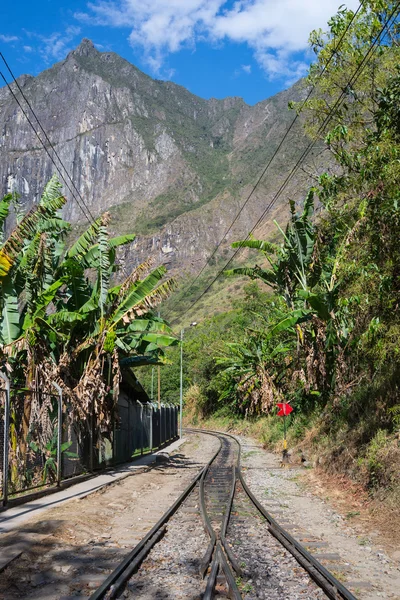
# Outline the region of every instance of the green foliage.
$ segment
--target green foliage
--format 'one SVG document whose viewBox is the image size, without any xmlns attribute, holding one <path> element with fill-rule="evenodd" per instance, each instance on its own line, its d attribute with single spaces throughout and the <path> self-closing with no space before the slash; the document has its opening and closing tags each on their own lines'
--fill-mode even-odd
<svg viewBox="0 0 400 600">
<path fill-rule="evenodd" d="M 58 428 L 55 426 L 51 440 L 42 449 L 36 442 L 32 441 L 29 444 L 30 449 L 36 454 L 43 457 L 44 463 L 42 478 L 43 483 L 51 482 L 55 482 L 57 474 L 57 460 L 58 438 Z M 72 441 L 61 443 L 61 457 L 64 456 L 70 459 L 78 459 L 79 455 L 73 452 L 70 452 L 69 449 L 72 445 Z"/>
<path fill-rule="evenodd" d="M 103 214 L 82 233 L 69 249 L 65 249 L 65 239 L 71 226 L 60 218 L 59 210 L 66 203 L 57 180 L 54 176 L 45 187 L 39 204 L 22 218 L 0 249 L 0 352 L 15 382 L 23 383 L 29 388 L 35 385 L 50 393 L 53 380 L 60 383 L 80 417 L 84 416 L 94 403 L 99 427 L 108 425 L 113 404 L 118 396 L 118 388 L 122 368 L 127 368 L 131 363 L 154 364 L 163 360 L 163 349 L 178 344 L 177 340 L 166 323 L 153 315 L 152 311 L 173 289 L 175 281 L 166 278 L 166 270 L 163 266 L 152 270 L 149 262 L 141 264 L 120 284 L 110 288 L 110 283 L 117 275 L 116 249 L 134 240 L 134 235 L 129 234 L 111 238 L 107 228 L 110 218 L 108 213 Z M 22 422 L 28 424 L 31 406 L 27 400 Z M 2 205 L 6 215 L 6 205 L 10 200 L 7 196 Z M 54 465 L 50 455 L 47 468 L 52 469 Z M 26 461 L 26 449 L 21 448 L 21 455 Z"/>
<path fill-rule="evenodd" d="M 276 444 L 282 436 L 282 421 L 272 417 L 277 399 L 291 400 L 294 408 L 289 424 L 289 438 L 293 443 L 302 439 L 312 426 L 322 451 L 336 459 L 332 463 L 350 472 L 358 467 L 358 477 L 371 489 L 394 486 L 393 478 L 398 469 L 398 444 L 394 437 L 399 426 L 400 318 L 400 244 L 400 118 L 399 26 L 396 20 L 350 87 L 348 77 L 360 65 L 383 24 L 394 9 L 394 2 L 365 2 L 339 49 L 338 43 L 353 17 L 353 12 L 342 7 L 330 21 L 328 33 L 312 32 L 310 40 L 318 60 L 311 68 L 306 84 L 316 85 L 316 90 L 304 108 L 307 132 L 314 137 L 318 134 L 331 153 L 333 164 L 329 172 L 316 174 L 315 183 L 298 208 L 290 201 L 290 219 L 284 230 L 279 227 L 280 243 L 253 239 L 236 242 L 233 246 L 256 250 L 260 257 L 255 265 L 231 269 L 225 275 L 247 277 L 270 290 L 256 308 L 250 294 L 238 302 L 234 310 L 218 316 L 217 322 L 205 321 L 194 332 L 207 338 L 202 347 L 212 349 L 214 361 L 203 358 L 198 394 L 203 413 L 252 416 L 271 413 L 261 434 L 265 443 Z M 220 323 L 225 325 L 224 335 L 215 344 L 207 327 L 210 322 L 215 336 Z M 317 218 L 313 213 L 314 203 L 322 205 L 325 209 Z M 334 112 L 328 126 L 321 127 L 334 105 Z M 348 445 L 355 447 L 353 459 Z"/>
</svg>

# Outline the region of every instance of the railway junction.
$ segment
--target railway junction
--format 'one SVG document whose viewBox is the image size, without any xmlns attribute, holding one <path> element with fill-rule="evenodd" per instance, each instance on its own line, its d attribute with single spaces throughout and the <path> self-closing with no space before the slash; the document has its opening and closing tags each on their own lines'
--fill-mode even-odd
<svg viewBox="0 0 400 600">
<path fill-rule="evenodd" d="M 351 599 L 399 598 L 400 578 L 398 555 L 386 553 L 374 531 L 362 536 L 342 515 L 301 485 L 302 466 L 281 470 L 278 457 L 267 453 L 250 440 L 219 433 L 186 430 L 184 443 L 163 451 L 162 459 L 143 466 L 104 486 L 90 486 L 88 494 L 70 495 L 69 500 L 58 503 L 47 497 L 48 508 L 36 514 L 36 506 L 13 526 L 11 513 L 3 512 L 0 521 L 9 524 L 1 539 L 0 599 L 13 600 L 17 598 L 69 600 L 73 598 L 137 598 L 145 600 L 233 598 L 282 600 L 309 599 Z M 11 553 L 17 546 L 21 552 Z"/>
</svg>

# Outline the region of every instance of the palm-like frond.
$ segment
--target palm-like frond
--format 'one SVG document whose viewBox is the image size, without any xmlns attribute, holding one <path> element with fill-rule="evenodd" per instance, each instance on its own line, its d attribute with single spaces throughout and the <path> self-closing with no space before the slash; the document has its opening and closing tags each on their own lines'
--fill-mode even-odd
<svg viewBox="0 0 400 600">
<path fill-rule="evenodd" d="M 135 315 L 140 315 L 155 307 L 164 299 L 169 295 L 176 285 L 175 280 L 170 279 L 155 288 L 155 285 L 162 279 L 166 272 L 165 267 L 158 267 L 143 280 L 139 281 L 132 285 L 131 291 L 127 293 L 124 299 L 113 314 L 111 320 L 114 324 L 118 324 L 122 320 L 128 324 Z"/>
<path fill-rule="evenodd" d="M 3 305 L 1 315 L 0 335 L 2 344 L 9 344 L 18 338 L 20 334 L 20 323 L 19 325 L 20 317 L 18 307 L 18 297 L 14 286 L 10 276 L 5 276 L 2 282 L 2 301 Z"/>
<path fill-rule="evenodd" d="M 110 217 L 109 213 L 105 213 L 97 218 L 89 227 L 75 242 L 69 250 L 67 254 L 68 258 L 74 258 L 77 260 L 84 258 L 87 253 L 93 246 L 97 244 L 100 227 L 106 226 L 109 223 Z"/>
<path fill-rule="evenodd" d="M 56 198 L 49 199 L 45 206 L 39 205 L 31 209 L 14 229 L 0 250 L 0 257 L 6 257 L 12 264 L 26 242 L 32 240 L 37 233 L 37 226 L 42 219 L 50 218 L 54 218 L 55 213 L 64 205 L 66 201 L 64 197 L 60 196 Z"/>
<path fill-rule="evenodd" d="M 8 194 L 4 196 L 0 202 L 0 242 L 3 242 L 4 228 L 5 221 L 9 213 L 9 208 L 12 201 L 12 194 Z"/>
<path fill-rule="evenodd" d="M 109 251 L 107 230 L 104 224 L 102 224 L 99 229 L 98 240 L 99 263 L 98 274 L 98 282 L 99 292 L 98 296 L 101 319 L 104 317 L 105 307 L 107 299 L 109 278 L 110 276 L 110 268 Z"/>
<path fill-rule="evenodd" d="M 231 244 L 233 248 L 249 248 L 259 250 L 268 254 L 274 254 L 279 251 L 279 246 L 264 240 L 258 240 L 250 239 L 248 240 L 244 240 L 235 242 Z"/>
</svg>

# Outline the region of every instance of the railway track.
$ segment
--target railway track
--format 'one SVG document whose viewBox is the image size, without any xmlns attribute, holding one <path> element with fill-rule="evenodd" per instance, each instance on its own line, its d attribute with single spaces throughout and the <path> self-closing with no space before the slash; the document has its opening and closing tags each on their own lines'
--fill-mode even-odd
<svg viewBox="0 0 400 600">
<path fill-rule="evenodd" d="M 317 599 L 328 598 L 332 600 L 356 600 L 351 592 L 295 539 L 279 525 L 258 501 L 247 486 L 240 467 L 240 443 L 232 435 L 215 432 L 207 432 L 193 429 L 188 431 L 216 436 L 219 440 L 220 446 L 211 459 L 158 522 L 126 557 L 91 596 L 91 600 L 118 598 L 124 591 L 124 598 L 175 598 L 174 593 L 167 589 L 163 591 L 157 590 L 157 583 L 151 593 L 145 594 L 149 581 L 165 581 L 166 574 L 170 580 L 175 578 L 182 589 L 187 589 L 179 597 L 211 599 L 227 597 L 237 600 L 247 597 L 258 598 L 290 598 L 290 579 L 286 583 L 287 589 L 282 589 L 282 582 L 275 581 L 273 567 L 266 558 L 266 547 L 277 555 L 290 553 L 288 569 L 292 576 L 308 582 L 308 598 Z M 185 533 L 190 531 L 197 542 L 197 546 L 193 551 L 185 541 Z M 255 526 L 259 534 L 255 540 L 249 532 Z M 183 572 L 189 563 L 191 567 L 190 577 Z M 164 536 L 169 539 L 162 549 Z M 205 539 L 203 528 L 207 534 L 208 544 Z"/>
</svg>

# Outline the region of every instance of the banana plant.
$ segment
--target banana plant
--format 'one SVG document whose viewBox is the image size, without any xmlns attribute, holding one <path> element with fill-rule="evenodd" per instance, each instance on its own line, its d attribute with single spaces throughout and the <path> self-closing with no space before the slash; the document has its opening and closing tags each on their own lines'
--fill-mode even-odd
<svg viewBox="0 0 400 600">
<path fill-rule="evenodd" d="M 122 361 L 135 357 L 150 364 L 162 360 L 163 348 L 178 342 L 167 324 L 153 315 L 153 309 L 170 294 L 175 284 L 174 280 L 166 277 L 166 267 L 152 268 L 151 262 L 147 261 L 135 268 L 121 283 L 117 258 L 118 249 L 134 240 L 134 234 L 112 237 L 108 233 L 109 213 L 102 214 L 67 248 L 66 239 L 71 229 L 70 225 L 62 219 L 60 212 L 66 201 L 57 180 L 54 176 L 46 186 L 39 203 L 18 221 L 10 236 L 0 245 L 0 350 L 8 367 L 27 389 L 40 383 L 43 390 L 51 391 L 51 382 L 55 380 L 61 385 L 81 418 L 90 410 L 93 397 L 99 422 L 108 421 L 112 404 L 107 399 L 112 388 L 114 401 L 117 397 Z M 31 396 L 27 393 L 24 408 L 22 437 L 25 441 L 20 449 L 20 456 L 27 458 L 26 440 L 31 416 Z M 13 198 L 8 195 L 0 203 L 0 228 L 4 230 L 4 224 Z"/>
<path fill-rule="evenodd" d="M 260 250 L 270 265 L 268 269 L 256 265 L 252 267 L 240 267 L 225 271 L 226 276 L 246 275 L 252 279 L 258 279 L 269 286 L 277 293 L 283 297 L 289 309 L 295 308 L 296 291 L 299 287 L 305 291 L 315 284 L 315 275 L 312 268 L 312 263 L 316 239 L 315 230 L 312 221 L 314 202 L 314 192 L 312 188 L 306 197 L 301 215 L 297 215 L 294 202 L 290 200 L 290 211 L 291 215 L 285 231 L 281 229 L 279 225 L 275 223 L 283 238 L 283 242 L 280 246 L 266 241 L 250 239 L 236 242 L 231 245 L 235 248 L 242 247 Z"/>
<path fill-rule="evenodd" d="M 332 380 L 335 354 L 338 350 L 343 332 L 348 330 L 338 309 L 337 299 L 339 290 L 336 281 L 336 272 L 339 256 L 333 261 L 331 257 L 321 265 L 317 244 L 315 228 L 312 218 L 314 205 L 314 189 L 307 194 L 301 215 L 296 214 L 294 202 L 290 202 L 290 219 L 284 232 L 277 224 L 283 240 L 280 246 L 261 240 L 247 240 L 233 244 L 234 247 L 246 247 L 256 249 L 262 252 L 265 261 L 269 263 L 268 267 L 258 266 L 237 268 L 226 272 L 227 276 L 238 275 L 245 275 L 262 281 L 284 300 L 288 311 L 280 319 L 267 322 L 265 331 L 260 332 L 260 337 L 270 341 L 275 339 L 278 348 L 281 335 L 293 336 L 297 342 L 297 357 L 300 362 L 304 356 L 309 369 L 316 356 L 320 358 L 328 374 L 326 381 Z M 325 345 L 324 356 L 320 357 L 320 342 L 321 336 Z M 311 362 L 307 357 L 314 357 Z"/>
</svg>

